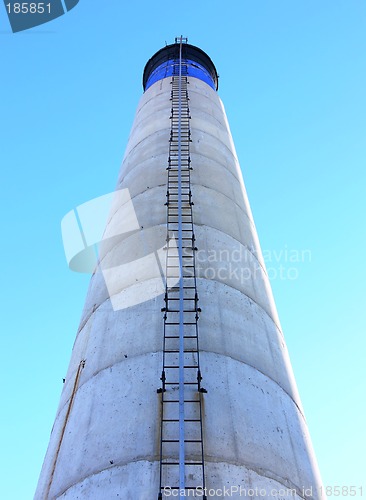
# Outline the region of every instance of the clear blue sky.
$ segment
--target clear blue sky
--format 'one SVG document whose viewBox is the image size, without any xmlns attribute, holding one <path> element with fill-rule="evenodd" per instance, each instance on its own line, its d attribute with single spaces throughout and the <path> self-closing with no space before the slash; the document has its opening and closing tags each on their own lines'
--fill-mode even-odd
<svg viewBox="0 0 366 500">
<path fill-rule="evenodd" d="M 272 257 L 274 293 L 323 479 L 325 485 L 362 486 L 366 497 L 365 450 L 365 286 L 366 74 L 366 4 L 364 0 L 286 0 L 186 1 L 178 5 L 170 1 L 81 0 L 71 12 L 57 20 L 27 32 L 11 34 L 4 6 L 0 4 L 0 38 L 1 68 L 0 91 L 1 239 L 1 383 L 0 442 L 1 500 L 23 500 L 32 499 L 48 441 L 90 277 L 69 272 L 64 256 L 60 230 L 60 219 L 73 207 L 113 190 L 139 97 L 144 64 L 155 51 L 181 34 L 210 54 L 220 74 L 220 95 L 226 108 L 263 249 Z M 300 264 L 274 258 L 286 250 L 310 250 L 311 258 Z M 296 268 L 297 279 L 280 279 L 279 267 Z"/>
</svg>

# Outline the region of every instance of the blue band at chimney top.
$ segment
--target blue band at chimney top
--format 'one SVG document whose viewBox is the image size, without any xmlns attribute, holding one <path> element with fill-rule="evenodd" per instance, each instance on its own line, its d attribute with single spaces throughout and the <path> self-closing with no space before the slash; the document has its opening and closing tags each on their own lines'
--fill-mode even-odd
<svg viewBox="0 0 366 500">
<path fill-rule="evenodd" d="M 183 59 L 183 64 L 186 65 L 187 71 L 183 73 L 186 75 L 191 76 L 202 80 L 212 87 L 216 91 L 216 87 L 212 77 L 205 68 L 198 63 L 191 60 Z M 154 70 L 150 75 L 146 83 L 145 90 L 146 90 L 155 82 L 167 77 L 171 76 L 176 73 L 176 70 L 174 74 L 174 64 L 175 68 L 178 61 L 173 59 L 163 63 Z"/>
<path fill-rule="evenodd" d="M 182 44 L 182 61 L 184 65 L 184 74 L 202 80 L 215 90 L 218 90 L 218 77 L 216 69 L 213 63 L 207 54 L 199 48 L 189 44 Z M 174 74 L 174 65 L 179 64 L 179 56 L 180 44 L 176 44 L 168 45 L 157 52 L 146 64 L 143 75 L 143 87 L 145 91 L 153 84 L 158 81 Z"/>
</svg>

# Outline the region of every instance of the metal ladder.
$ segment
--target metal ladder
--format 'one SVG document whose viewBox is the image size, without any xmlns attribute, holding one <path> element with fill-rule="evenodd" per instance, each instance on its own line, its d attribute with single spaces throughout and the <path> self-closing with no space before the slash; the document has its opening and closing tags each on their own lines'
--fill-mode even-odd
<svg viewBox="0 0 366 500">
<path fill-rule="evenodd" d="M 160 485 L 158 500 L 162 499 L 165 490 L 179 490 L 179 498 L 184 499 L 188 495 L 195 497 L 200 490 L 199 498 L 206 500 L 202 419 L 202 394 L 207 392 L 201 385 L 202 379 L 199 360 L 198 323 L 200 310 L 197 288 L 195 266 L 195 240 L 192 209 L 193 204 L 190 180 L 191 165 L 190 146 L 191 141 L 187 70 L 187 66 L 182 57 L 182 44 L 188 40 L 181 37 L 175 41 L 179 44 L 179 59 L 175 62 L 171 85 L 171 129 L 169 146 L 167 196 L 166 204 L 167 212 L 166 279 L 165 304 L 162 309 L 164 315 L 163 364 L 161 379 L 162 385 L 157 392 L 161 394 L 160 470 Z"/>
</svg>

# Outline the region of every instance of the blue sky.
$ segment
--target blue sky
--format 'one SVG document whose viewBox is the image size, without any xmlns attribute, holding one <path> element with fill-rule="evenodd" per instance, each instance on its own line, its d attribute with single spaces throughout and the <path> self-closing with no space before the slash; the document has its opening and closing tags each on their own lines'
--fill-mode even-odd
<svg viewBox="0 0 366 500">
<path fill-rule="evenodd" d="M 151 54 L 181 34 L 210 54 L 220 74 L 219 94 L 225 104 L 263 250 L 269 253 L 268 265 L 273 271 L 272 287 L 325 486 L 363 486 L 366 497 L 365 465 L 365 309 L 366 275 L 364 263 L 365 236 L 366 118 L 366 3 L 362 0 L 282 0 L 190 1 L 177 5 L 167 1 L 141 2 L 81 0 L 71 12 L 43 26 L 12 35 L 4 7 L 0 4 L 1 99 L 0 103 L 1 227 L 2 284 L 1 289 L 1 352 L 2 410 L 0 414 L 1 498 L 12 500 L 32 499 L 48 441 L 90 277 L 69 271 L 64 256 L 60 228 L 61 218 L 75 206 L 113 190 L 140 94 L 143 67 Z M 311 257 L 295 263 L 285 258 L 285 251 L 309 251 Z M 279 266 L 296 269 L 296 279 L 280 279 Z"/>
</svg>

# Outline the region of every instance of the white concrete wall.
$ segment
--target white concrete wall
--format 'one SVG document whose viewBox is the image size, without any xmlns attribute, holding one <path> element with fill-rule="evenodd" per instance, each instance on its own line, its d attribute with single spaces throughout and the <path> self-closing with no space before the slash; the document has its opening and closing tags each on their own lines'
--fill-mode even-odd
<svg viewBox="0 0 366 500">
<path fill-rule="evenodd" d="M 295 487 L 297 493 L 283 494 L 283 498 L 318 498 L 319 475 L 264 264 L 242 177 L 223 106 L 216 92 L 200 80 L 191 77 L 189 87 L 192 138 L 191 149 L 195 231 L 197 240 L 199 269 L 198 289 L 202 311 L 200 321 L 201 368 L 208 393 L 204 395 L 204 432 L 207 488 L 220 488 L 238 485 L 247 488 L 267 488 L 268 494 L 259 498 L 273 498 L 269 491 Z M 36 499 L 151 500 L 158 498 L 160 397 L 156 391 L 160 384 L 162 338 L 163 334 L 162 295 L 121 310 L 114 311 L 101 272 L 93 275 L 76 339 L 64 388 L 35 497 Z M 126 252 L 139 254 L 141 247 L 155 241 L 157 249 L 165 236 L 167 163 L 170 128 L 170 78 L 156 83 L 145 92 L 138 107 L 117 186 L 129 189 L 141 229 L 139 233 L 122 240 Z M 159 279 L 147 273 L 145 280 L 133 281 L 133 274 L 119 276 L 113 292 L 131 301 L 145 290 L 159 290 Z M 211 252 L 229 251 L 241 256 L 239 263 L 226 260 L 206 261 Z M 86 360 L 77 385 L 75 379 L 81 360 Z M 122 207 L 111 216 L 110 224 L 123 215 Z M 303 487 L 312 489 L 312 494 L 302 495 Z M 230 498 L 244 498 L 237 493 Z M 239 276 L 230 269 L 233 264 Z"/>
</svg>

